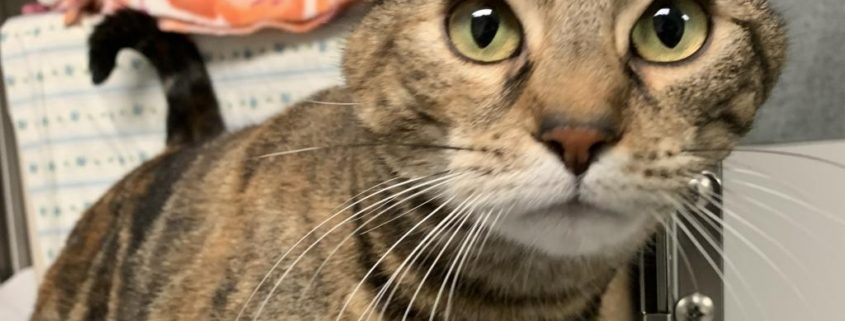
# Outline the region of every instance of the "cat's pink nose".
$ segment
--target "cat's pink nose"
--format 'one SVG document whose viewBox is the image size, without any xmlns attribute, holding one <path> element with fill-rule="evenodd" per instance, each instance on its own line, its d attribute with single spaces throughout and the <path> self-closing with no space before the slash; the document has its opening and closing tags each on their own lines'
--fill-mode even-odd
<svg viewBox="0 0 845 321">
<path fill-rule="evenodd" d="M 583 175 L 594 161 L 598 153 L 606 146 L 612 142 L 611 135 L 600 129 L 587 126 L 581 127 L 574 127 L 562 126 L 547 129 L 541 134 L 541 138 L 544 143 L 561 158 L 568 169 L 577 176 Z"/>
</svg>

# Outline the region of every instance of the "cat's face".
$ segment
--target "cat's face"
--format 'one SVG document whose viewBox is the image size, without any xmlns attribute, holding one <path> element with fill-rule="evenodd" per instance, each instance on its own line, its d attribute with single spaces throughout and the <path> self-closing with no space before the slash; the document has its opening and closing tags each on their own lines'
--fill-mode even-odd
<svg viewBox="0 0 845 321">
<path fill-rule="evenodd" d="M 381 0 L 349 40 L 345 64 L 349 86 L 355 91 L 364 125 L 398 143 L 430 143 L 472 149 L 464 150 L 385 148 L 384 160 L 405 177 L 420 177 L 448 170 L 460 174 L 439 187 L 441 199 L 470 200 L 475 213 L 503 213 L 494 228 L 501 236 L 556 256 L 590 256 L 634 249 L 681 201 L 693 174 L 712 167 L 745 134 L 778 75 L 784 61 L 785 43 L 780 22 L 764 0 L 465 0 Z"/>
</svg>

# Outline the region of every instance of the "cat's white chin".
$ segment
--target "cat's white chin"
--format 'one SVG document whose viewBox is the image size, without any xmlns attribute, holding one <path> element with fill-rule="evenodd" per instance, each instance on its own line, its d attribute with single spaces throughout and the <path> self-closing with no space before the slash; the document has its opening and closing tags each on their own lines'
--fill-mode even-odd
<svg viewBox="0 0 845 321">
<path fill-rule="evenodd" d="M 567 170 L 559 158 L 542 145 L 526 143 L 518 146 L 525 151 L 504 165 L 500 160 L 480 156 L 476 153 L 462 153 L 455 156 L 450 167 L 457 171 L 462 168 L 493 168 L 492 174 L 472 174 L 461 176 L 445 185 L 442 191 L 447 199 L 469 200 L 476 215 L 501 237 L 529 250 L 542 252 L 550 256 L 565 258 L 601 257 L 627 255 L 639 248 L 656 226 L 657 213 L 664 213 L 666 204 L 660 201 L 657 193 L 638 186 L 651 183 L 624 171 L 630 163 L 630 157 L 623 151 L 611 151 L 604 154 L 583 177 L 577 177 Z M 485 215 L 492 215 L 498 218 L 485 220 Z"/>
<path fill-rule="evenodd" d="M 617 256 L 629 251 L 634 243 L 640 242 L 649 222 L 647 216 L 628 215 L 603 209 L 583 203 L 564 203 L 519 214 L 506 215 L 493 229 L 498 235 L 521 245 L 537 249 L 548 255 L 556 257 L 588 257 Z"/>
</svg>

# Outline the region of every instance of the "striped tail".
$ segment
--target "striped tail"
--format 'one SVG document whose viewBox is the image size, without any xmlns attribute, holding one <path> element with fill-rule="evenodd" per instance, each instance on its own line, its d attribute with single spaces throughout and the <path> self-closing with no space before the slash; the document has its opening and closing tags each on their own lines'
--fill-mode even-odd
<svg viewBox="0 0 845 321">
<path fill-rule="evenodd" d="M 146 56 L 157 70 L 165 89 L 168 107 L 167 126 L 167 146 L 198 144 L 216 137 L 226 130 L 213 87 L 199 50 L 189 37 L 184 35 L 165 32 L 159 30 L 156 19 L 142 12 L 125 9 L 105 18 L 95 29 L 89 40 L 89 64 L 94 84 L 100 84 L 108 78 L 115 66 L 118 52 L 125 48 L 132 48 Z"/>
</svg>

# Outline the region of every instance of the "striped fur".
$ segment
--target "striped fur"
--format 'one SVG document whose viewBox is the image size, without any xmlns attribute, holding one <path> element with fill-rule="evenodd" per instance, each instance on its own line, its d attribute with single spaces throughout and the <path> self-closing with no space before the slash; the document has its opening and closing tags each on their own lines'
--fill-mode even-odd
<svg viewBox="0 0 845 321">
<path fill-rule="evenodd" d="M 131 48 L 139 51 L 151 60 L 165 86 L 168 107 L 167 124 L 167 145 L 200 143 L 220 135 L 225 129 L 218 102 L 198 48 L 187 36 L 160 31 L 156 19 L 142 12 L 127 9 L 123 9 L 106 18 L 96 28 L 90 38 L 89 63 L 93 82 L 100 85 L 114 70 L 118 52 L 125 48 Z"/>
<path fill-rule="evenodd" d="M 324 91 L 263 124 L 193 145 L 176 144 L 125 177 L 83 216 L 43 283 L 33 321 L 296 320 L 624 321 L 632 317 L 625 296 L 625 276 L 619 272 L 658 225 L 659 215 L 668 215 L 676 205 L 659 199 L 664 195 L 683 195 L 689 173 L 704 170 L 726 155 L 686 153 L 688 149 L 729 150 L 746 130 L 776 80 L 784 61 L 785 43 L 779 19 L 763 0 L 707 0 L 715 27 L 707 48 L 695 60 L 672 66 L 655 66 L 633 59 L 617 41 L 651 1 L 605 0 L 509 1 L 525 26 L 526 48 L 520 56 L 496 65 L 472 65 L 449 50 L 442 30 L 443 14 L 455 1 L 387 0 L 378 2 L 350 38 L 343 65 L 348 85 Z M 551 118 L 591 120 L 601 118 L 621 133 L 621 140 L 604 153 L 576 187 L 557 158 L 535 139 L 544 121 Z M 548 217 L 535 206 L 551 206 L 574 188 L 582 189 L 578 200 L 595 211 L 570 217 L 567 212 Z"/>
</svg>

